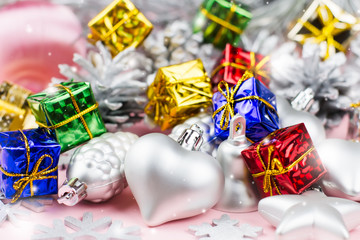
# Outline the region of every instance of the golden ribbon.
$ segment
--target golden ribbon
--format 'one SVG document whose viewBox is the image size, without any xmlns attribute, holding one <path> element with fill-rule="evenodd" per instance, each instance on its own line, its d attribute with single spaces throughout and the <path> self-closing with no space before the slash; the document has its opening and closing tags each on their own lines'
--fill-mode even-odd
<svg viewBox="0 0 360 240">
<path fill-rule="evenodd" d="M 360 106 L 360 102 L 356 102 L 358 103 L 352 103 L 351 102 L 350 107 L 355 108 L 359 108 Z"/>
<path fill-rule="evenodd" d="M 257 65 L 256 62 L 255 52 L 250 52 L 250 67 L 249 65 L 248 67 L 246 62 L 241 60 L 242 59 L 236 59 L 236 61 L 244 65 L 241 65 L 236 63 L 230 62 L 224 62 L 218 66 L 212 71 L 211 75 L 212 79 L 223 67 L 228 67 L 228 66 L 236 68 L 244 71 L 248 71 L 252 73 L 256 76 L 257 75 L 259 75 L 265 78 L 270 78 L 266 71 L 261 69 L 270 59 L 271 58 L 268 56 L 264 57 Z"/>
<path fill-rule="evenodd" d="M 257 65 L 256 62 L 255 52 L 250 52 L 250 67 L 249 65 L 248 67 L 246 62 L 241 60 L 242 59 L 236 59 L 236 61 L 244 65 L 241 65 L 236 63 L 230 62 L 225 62 L 216 67 L 211 74 L 211 77 L 213 77 L 223 68 L 229 66 L 245 71 L 248 71 L 252 73 L 256 76 L 257 75 L 259 75 L 265 78 L 269 78 L 269 77 L 266 71 L 261 68 L 270 60 L 269 56 L 264 57 Z"/>
<path fill-rule="evenodd" d="M 228 128 L 230 120 L 235 115 L 234 110 L 234 106 L 235 102 L 237 102 L 245 100 L 257 100 L 262 102 L 268 107 L 273 110 L 277 113 L 275 108 L 268 102 L 264 99 L 258 96 L 248 96 L 236 99 L 234 99 L 234 97 L 236 93 L 244 81 L 245 81 L 253 77 L 253 73 L 246 71 L 242 77 L 233 88 L 229 88 L 228 82 L 222 81 L 218 84 L 218 89 L 220 93 L 224 96 L 227 102 L 227 103 L 222 106 L 216 110 L 213 114 L 213 119 L 220 111 L 224 110 L 220 120 L 220 127 L 222 130 L 226 130 Z M 223 91 L 222 86 L 223 85 L 225 86 L 226 92 Z"/>
<path fill-rule="evenodd" d="M 318 44 L 326 40 L 327 44 L 325 59 L 327 59 L 330 55 L 330 48 L 332 46 L 340 51 L 344 52 L 347 50 L 339 42 L 334 39 L 334 35 L 335 36 L 343 32 L 352 28 L 350 23 L 340 22 L 339 18 L 335 18 L 333 14 L 329 8 L 325 5 L 318 7 L 316 11 L 324 27 L 321 29 L 319 29 L 307 21 L 303 21 L 302 19 L 298 19 L 298 23 L 302 25 L 309 30 L 312 34 L 303 34 L 305 39 L 301 42 L 304 43 L 304 40 L 308 38 L 313 38 L 315 35 L 314 42 Z M 338 28 L 339 23 L 341 24 L 341 28 Z"/>
<path fill-rule="evenodd" d="M 22 116 L 25 115 L 26 111 L 26 110 L 16 106 L 12 104 L 7 102 L 0 99 L 0 110 L 6 110 L 4 111 L 11 114 L 12 113 L 16 115 Z"/>
<path fill-rule="evenodd" d="M 310 153 L 315 149 L 313 145 L 310 149 L 309 149 L 296 160 L 293 163 L 286 167 L 283 167 L 283 166 L 279 159 L 275 158 L 272 158 L 271 156 L 274 150 L 274 146 L 272 146 L 272 145 L 268 147 L 268 158 L 267 165 L 265 165 L 263 160 L 260 154 L 260 148 L 265 141 L 271 136 L 273 136 L 275 132 L 271 134 L 259 143 L 256 149 L 258 157 L 263 165 L 264 171 L 259 173 L 251 174 L 255 178 L 262 176 L 264 176 L 263 185 L 263 189 L 264 193 L 266 193 L 270 192 L 270 196 L 274 195 L 273 194 L 273 187 L 275 188 L 277 193 L 281 196 L 281 193 L 273 177 L 277 175 L 285 174 L 289 171 L 296 165 L 300 162 Z"/>
<path fill-rule="evenodd" d="M 53 163 L 53 158 L 48 154 L 43 154 L 36 162 L 33 169 L 29 174 L 30 156 L 30 149 L 27 137 L 25 135 L 21 130 L 18 130 L 22 133 L 24 140 L 26 151 L 27 164 L 26 169 L 26 173 L 23 174 L 19 173 L 10 173 L 5 170 L 0 165 L 0 171 L 7 176 L 12 177 L 21 177 L 20 179 L 14 182 L 13 187 L 16 192 L 11 201 L 11 203 L 16 202 L 21 195 L 27 185 L 31 184 L 30 185 L 31 196 L 34 196 L 33 187 L 33 181 L 38 180 L 51 179 L 57 179 L 57 176 L 46 176 L 53 172 L 57 171 L 58 167 L 57 166 L 51 169 L 50 168 Z M 39 168 L 43 160 L 47 157 L 51 159 L 50 165 L 46 168 L 40 171 L 39 172 Z"/>
<path fill-rule="evenodd" d="M 75 120 L 76 119 L 80 118 L 81 121 L 84 127 L 90 138 L 91 140 L 93 137 L 93 136 L 83 116 L 84 115 L 98 108 L 98 103 L 97 103 L 86 109 L 82 111 L 80 111 L 80 109 L 73 94 L 70 89 L 65 86 L 61 85 L 56 85 L 57 87 L 61 87 L 68 92 L 72 101 L 74 107 L 77 113 L 77 114 L 72 117 L 52 126 L 48 126 L 44 124 L 37 121 L 35 122 L 41 127 L 42 127 L 50 129 L 55 129 L 65 125 Z"/>
<path fill-rule="evenodd" d="M 180 90 L 176 91 L 173 91 L 177 100 L 179 104 L 183 103 L 199 95 L 201 95 L 210 98 L 212 97 L 212 94 L 192 87 L 189 87 L 185 85 L 180 85 L 187 82 L 192 81 L 204 81 L 209 78 L 206 76 L 202 76 L 198 77 L 194 77 L 178 80 L 169 83 L 163 84 L 165 85 L 157 84 L 156 86 L 152 85 L 152 91 L 156 94 L 150 100 L 147 106 L 155 106 L 155 110 L 154 119 L 155 122 L 159 121 L 162 112 L 161 109 L 165 109 L 165 112 L 170 112 L 167 106 L 172 99 L 170 96 L 160 94 L 161 88 L 165 87 L 166 88 L 176 86 L 180 86 L 181 89 L 191 92 L 193 94 L 189 94 L 185 97 L 181 99 L 179 95 L 178 97 L 178 92 L 182 92 Z M 148 108 L 146 106 L 145 110 L 147 114 L 151 114 L 151 111 L 147 110 Z M 183 116 L 176 119 L 188 118 L 187 116 Z"/>
<path fill-rule="evenodd" d="M 212 14 L 202 7 L 200 8 L 200 12 L 206 17 L 212 21 L 220 25 L 221 25 L 221 29 L 217 32 L 217 34 L 214 39 L 214 44 L 216 44 L 221 38 L 224 28 L 226 28 L 238 34 L 242 34 L 243 30 L 240 28 L 234 25 L 229 22 L 233 16 L 237 8 L 238 7 L 234 4 L 232 4 L 230 8 L 230 11 L 226 17 L 226 19 L 224 20 Z"/>
</svg>

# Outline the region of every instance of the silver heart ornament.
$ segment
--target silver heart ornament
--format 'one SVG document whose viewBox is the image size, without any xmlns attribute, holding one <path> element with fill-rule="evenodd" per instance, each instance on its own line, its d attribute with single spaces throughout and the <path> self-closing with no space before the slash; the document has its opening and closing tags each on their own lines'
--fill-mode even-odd
<svg viewBox="0 0 360 240">
<path fill-rule="evenodd" d="M 341 139 L 327 139 L 320 144 L 317 148 L 318 153 L 327 171 L 327 172 L 320 182 L 323 190 L 326 195 L 344 198 L 357 201 L 360 201 L 360 176 L 359 172 L 360 166 L 359 158 L 360 154 L 360 143 Z"/>
<path fill-rule="evenodd" d="M 280 120 L 280 124 L 282 128 L 294 125 L 301 123 L 304 123 L 313 142 L 315 146 L 321 143 L 325 138 L 325 130 L 320 120 L 316 117 L 308 112 L 298 111 L 292 108 L 290 104 L 283 97 L 276 95 L 277 105 L 277 110 Z"/>
<path fill-rule="evenodd" d="M 134 143 L 127 153 L 125 161 L 125 173 L 128 184 L 139 206 L 143 218 L 147 225 L 152 226 L 156 226 L 169 221 L 191 217 L 205 212 L 216 204 L 220 197 L 223 191 L 224 181 L 224 175 L 220 164 L 211 156 L 203 152 L 187 150 L 178 143 L 166 135 L 158 133 L 151 133 L 140 138 Z"/>
</svg>

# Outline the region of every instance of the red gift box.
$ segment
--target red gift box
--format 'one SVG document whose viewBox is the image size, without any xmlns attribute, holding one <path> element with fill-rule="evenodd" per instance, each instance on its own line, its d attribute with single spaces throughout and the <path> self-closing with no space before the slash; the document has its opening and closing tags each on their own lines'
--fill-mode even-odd
<svg viewBox="0 0 360 240">
<path fill-rule="evenodd" d="M 269 85 L 269 75 L 268 77 L 269 68 L 268 64 L 269 60 L 268 56 L 265 57 L 259 54 L 253 52 L 249 52 L 237 47 L 232 46 L 231 44 L 227 44 L 224 51 L 222 56 L 215 66 L 215 67 L 211 75 L 211 78 L 214 91 L 217 91 L 217 87 L 219 82 L 223 80 L 227 82 L 231 86 L 235 85 L 240 80 L 242 76 L 247 70 L 253 73 L 254 77 L 260 81 L 268 87 Z"/>
<path fill-rule="evenodd" d="M 304 124 L 300 124 L 277 130 L 267 136 L 264 140 L 253 144 L 242 152 L 245 162 L 257 185 L 263 197 L 285 194 L 300 194 L 323 176 L 327 172 L 321 161 Z"/>
</svg>

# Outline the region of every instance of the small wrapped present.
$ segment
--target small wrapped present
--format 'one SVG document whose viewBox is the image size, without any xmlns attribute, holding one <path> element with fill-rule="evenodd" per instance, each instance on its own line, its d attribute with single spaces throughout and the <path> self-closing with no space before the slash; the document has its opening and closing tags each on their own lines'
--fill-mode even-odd
<svg viewBox="0 0 360 240">
<path fill-rule="evenodd" d="M 242 78 L 243 74 L 247 71 L 251 72 L 254 76 L 258 80 L 268 87 L 270 78 L 268 74 L 269 70 L 268 64 L 269 60 L 269 56 L 265 57 L 259 54 L 253 52 L 249 52 L 237 47 L 235 47 L 230 44 L 226 44 L 226 46 L 221 57 L 215 66 L 213 71 L 211 75 L 211 79 L 214 91 L 217 91 L 217 87 L 220 81 L 224 80 L 226 82 L 231 86 L 233 86 Z"/>
<path fill-rule="evenodd" d="M 58 185 L 57 176 L 58 178 L 58 167 L 57 167 L 61 149 L 59 144 L 53 139 L 46 129 L 40 128 L 20 131 L 4 132 L 0 132 L 0 190 L 4 195 L 8 199 L 12 198 L 13 203 L 19 198 L 37 196 L 57 193 Z"/>
<path fill-rule="evenodd" d="M 28 101 L 31 109 L 36 119 L 39 126 L 50 129 L 55 139 L 60 143 L 62 152 L 63 152 L 107 131 L 98 110 L 98 104 L 95 99 L 89 82 L 65 82 L 58 85 L 47 89 L 43 92 L 28 97 Z"/>
<path fill-rule="evenodd" d="M 88 36 L 89 41 L 93 43 L 100 40 L 109 48 L 113 56 L 124 50 L 126 48 L 131 46 L 136 47 L 141 44 L 151 31 L 153 27 L 149 21 L 134 5 L 130 0 L 115 0 L 88 23 L 91 32 Z"/>
<path fill-rule="evenodd" d="M 163 130 L 174 126 L 199 113 L 201 109 L 211 106 L 212 90 L 210 80 L 205 71 L 202 63 L 200 59 L 196 59 L 185 63 L 159 68 L 158 72 L 153 83 L 149 87 L 147 91 L 147 95 L 149 99 L 149 103 L 145 106 L 145 112 L 156 124 L 160 125 Z"/>
<path fill-rule="evenodd" d="M 242 152 L 245 162 L 257 185 L 263 197 L 284 194 L 300 194 L 323 176 L 327 172 L 321 161 L 304 124 L 302 123 L 296 125 L 280 129 L 272 133 L 262 141 L 253 144 Z"/>
<path fill-rule="evenodd" d="M 340 7 L 330 0 L 314 0 L 303 14 L 297 21 L 293 23 L 291 29 L 288 34 L 288 38 L 303 44 L 306 42 L 311 42 L 319 44 L 321 48 L 321 57 L 326 59 L 337 51 L 346 52 L 351 41 L 356 32 L 360 31 L 360 23 L 359 19 L 349 13 L 346 12 Z"/>
<path fill-rule="evenodd" d="M 224 140 L 229 136 L 229 122 L 234 115 L 239 114 L 243 116 L 246 120 L 246 136 L 250 142 L 258 142 L 275 130 L 279 129 L 279 119 L 276 108 L 276 97 L 268 88 L 259 81 L 253 77 L 252 73 L 246 72 L 234 87 L 230 88 L 227 82 L 221 81 L 218 86 L 218 92 L 214 93 L 213 98 L 213 115 L 215 126 L 215 135 Z"/>
<path fill-rule="evenodd" d="M 193 21 L 193 27 L 194 33 L 201 32 L 203 33 L 204 41 L 212 44 L 216 47 L 222 49 L 225 47 L 226 43 L 230 43 L 234 45 L 237 45 L 240 39 L 240 35 L 246 27 L 253 15 L 248 11 L 246 6 L 242 4 L 237 0 L 232 1 L 224 0 L 205 0 L 199 10 Z"/>
<path fill-rule="evenodd" d="M 18 85 L 6 82 L 0 83 L 0 132 L 6 131 L 10 131 L 29 128 L 36 128 L 37 126 L 29 108 L 27 104 L 26 99 L 31 93 L 31 91 L 25 89 Z"/>
</svg>

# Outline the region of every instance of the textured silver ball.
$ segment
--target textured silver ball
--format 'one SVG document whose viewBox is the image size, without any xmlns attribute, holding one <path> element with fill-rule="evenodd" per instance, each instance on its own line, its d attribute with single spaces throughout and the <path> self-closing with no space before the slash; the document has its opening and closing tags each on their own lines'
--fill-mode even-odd
<svg viewBox="0 0 360 240">
<path fill-rule="evenodd" d="M 101 202 L 107 200 L 122 191 L 127 185 L 124 172 L 124 161 L 126 153 L 132 144 L 137 140 L 138 136 L 132 133 L 124 132 L 118 132 L 116 133 L 106 133 L 98 137 L 93 139 L 84 145 L 75 152 L 70 161 L 67 171 L 67 179 L 78 178 L 79 180 L 87 185 L 87 195 L 86 200 L 94 202 Z"/>
</svg>

